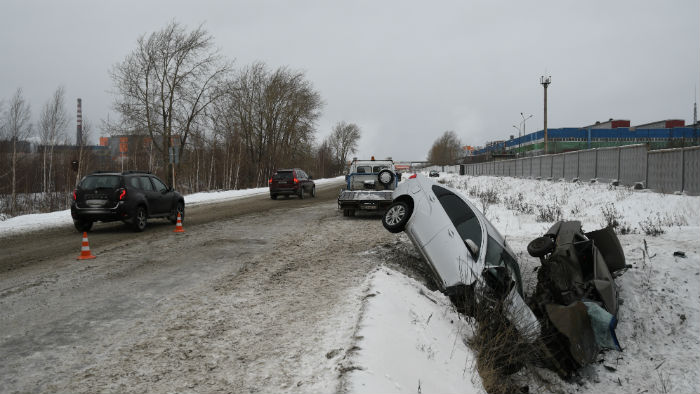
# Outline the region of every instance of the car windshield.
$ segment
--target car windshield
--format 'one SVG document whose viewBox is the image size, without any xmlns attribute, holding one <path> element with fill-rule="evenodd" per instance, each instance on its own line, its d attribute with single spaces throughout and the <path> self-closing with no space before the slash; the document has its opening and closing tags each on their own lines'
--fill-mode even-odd
<svg viewBox="0 0 700 394">
<path fill-rule="evenodd" d="M 477 218 L 472 210 L 460 197 L 446 189 L 435 185 L 432 188 L 439 201 L 458 232 L 462 240 L 471 239 L 477 245 L 481 245 L 482 235 L 482 229 Z"/>
<path fill-rule="evenodd" d="M 485 257 L 485 262 L 487 266 L 502 266 L 506 267 L 514 274 L 519 293 L 522 294 L 522 283 L 520 271 L 517 261 L 502 245 L 489 235 L 487 239 L 487 249 Z"/>
<path fill-rule="evenodd" d="M 95 189 L 106 188 L 113 189 L 119 187 L 120 183 L 120 177 L 116 175 L 96 175 L 94 176 L 88 176 L 81 182 L 79 187 L 80 189 L 91 190 Z"/>
<path fill-rule="evenodd" d="M 273 179 L 277 180 L 281 180 L 292 179 L 293 177 L 293 175 L 291 171 L 285 171 L 281 172 L 277 172 L 273 177 Z"/>
</svg>

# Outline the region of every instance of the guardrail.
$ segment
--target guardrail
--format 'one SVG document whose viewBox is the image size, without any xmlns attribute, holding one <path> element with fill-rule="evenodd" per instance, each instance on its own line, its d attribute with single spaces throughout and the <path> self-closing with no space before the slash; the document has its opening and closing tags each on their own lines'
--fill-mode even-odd
<svg viewBox="0 0 700 394">
<path fill-rule="evenodd" d="M 682 192 L 695 195 L 700 194 L 700 146 L 649 151 L 645 144 L 606 148 L 600 148 L 563 153 L 499 161 L 460 165 L 459 173 L 465 175 L 484 175 L 557 180 L 605 182 L 645 188 L 664 193 Z"/>
</svg>

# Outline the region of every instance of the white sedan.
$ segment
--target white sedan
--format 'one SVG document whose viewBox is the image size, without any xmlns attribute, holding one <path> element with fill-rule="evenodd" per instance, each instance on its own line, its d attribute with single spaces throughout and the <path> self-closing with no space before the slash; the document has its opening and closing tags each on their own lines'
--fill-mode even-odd
<svg viewBox="0 0 700 394">
<path fill-rule="evenodd" d="M 479 303 L 486 299 L 503 299 L 507 316 L 524 337 L 533 340 L 539 335 L 540 326 L 530 308 L 524 303 L 520 269 L 514 254 L 506 244 L 503 237 L 477 208 L 458 191 L 420 175 L 412 175 L 395 189 L 392 196 L 393 202 L 381 220 L 387 230 L 394 233 L 404 231 L 424 257 L 433 272 L 439 287 L 459 308 L 468 313 Z"/>
</svg>

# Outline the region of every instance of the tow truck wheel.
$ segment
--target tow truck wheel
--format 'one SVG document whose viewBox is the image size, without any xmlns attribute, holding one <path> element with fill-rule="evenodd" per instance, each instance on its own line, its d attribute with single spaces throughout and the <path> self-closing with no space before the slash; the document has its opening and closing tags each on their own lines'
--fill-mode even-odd
<svg viewBox="0 0 700 394">
<path fill-rule="evenodd" d="M 393 172 L 387 169 L 383 169 L 383 170 L 379 172 L 378 177 L 379 182 L 384 185 L 387 186 L 391 184 L 394 180 L 394 176 Z"/>
<path fill-rule="evenodd" d="M 392 204 L 387 210 L 382 218 L 382 224 L 389 232 L 396 233 L 403 231 L 410 216 L 409 207 L 405 202 L 397 201 Z"/>
</svg>

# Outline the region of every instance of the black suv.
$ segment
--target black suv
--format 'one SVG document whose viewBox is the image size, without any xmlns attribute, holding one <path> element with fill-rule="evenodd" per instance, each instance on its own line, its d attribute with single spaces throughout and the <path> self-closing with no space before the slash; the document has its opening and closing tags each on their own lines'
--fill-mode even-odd
<svg viewBox="0 0 700 394">
<path fill-rule="evenodd" d="M 270 196 L 272 199 L 276 199 L 278 195 L 284 195 L 287 197 L 290 195 L 297 195 L 300 199 L 304 197 L 304 193 L 308 194 L 312 197 L 316 197 L 315 184 L 312 177 L 299 168 L 295 168 L 293 169 L 280 169 L 276 171 L 272 178 L 269 179 L 269 186 Z"/>
<path fill-rule="evenodd" d="M 146 228 L 147 218 L 165 218 L 175 224 L 179 212 L 184 221 L 184 199 L 182 195 L 170 188 L 156 176 L 147 172 L 129 171 L 120 173 L 98 171 L 84 177 L 73 192 L 73 201 L 71 205 L 71 214 L 77 231 L 89 231 L 95 221 L 107 222 L 120 220 L 132 226 L 135 231 L 142 231 Z"/>
</svg>

